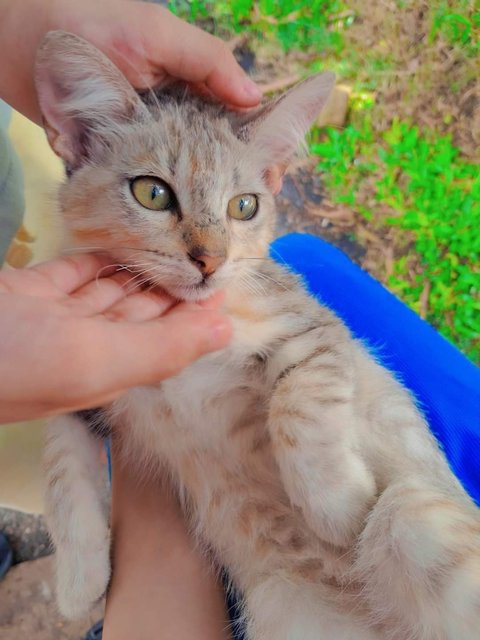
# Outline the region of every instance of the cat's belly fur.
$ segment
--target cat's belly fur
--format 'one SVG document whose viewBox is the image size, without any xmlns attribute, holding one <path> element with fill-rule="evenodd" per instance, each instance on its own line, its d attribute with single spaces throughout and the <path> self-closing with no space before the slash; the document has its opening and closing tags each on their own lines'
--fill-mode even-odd
<svg viewBox="0 0 480 640">
<path fill-rule="evenodd" d="M 196 533 L 213 550 L 219 565 L 227 567 L 236 585 L 243 591 L 251 591 L 274 575 L 281 574 L 285 579 L 314 587 L 320 599 L 325 600 L 335 593 L 338 605 L 338 595 L 342 589 L 342 577 L 350 564 L 350 556 L 343 547 L 337 549 L 319 539 L 308 526 L 300 509 L 292 506 L 285 491 L 273 453 L 271 440 L 267 430 L 267 404 L 262 393 L 262 381 L 252 371 L 247 375 L 213 357 L 190 366 L 184 373 L 156 388 L 145 388 L 133 390 L 114 405 L 114 414 L 129 428 L 121 430 L 129 440 L 124 446 L 135 449 L 135 459 L 149 461 L 149 468 L 154 459 L 172 472 L 188 511 L 192 514 L 192 525 Z"/>
</svg>

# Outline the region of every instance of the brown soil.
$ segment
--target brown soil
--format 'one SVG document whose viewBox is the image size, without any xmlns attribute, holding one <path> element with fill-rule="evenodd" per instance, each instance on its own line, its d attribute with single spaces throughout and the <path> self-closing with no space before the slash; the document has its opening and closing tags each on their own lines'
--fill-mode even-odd
<svg viewBox="0 0 480 640">
<path fill-rule="evenodd" d="M 402 119 L 409 118 L 419 126 L 433 129 L 439 134 L 451 134 L 454 142 L 466 157 L 478 160 L 480 143 L 480 97 L 479 62 L 478 57 L 467 57 L 460 48 L 454 46 L 440 36 L 432 40 L 430 33 L 430 3 L 418 0 L 407 3 L 399 3 L 394 0 L 370 3 L 355 0 L 349 5 L 357 14 L 357 19 L 353 26 L 345 32 L 347 42 L 356 49 L 366 51 L 370 57 L 385 57 L 389 62 L 388 68 L 377 72 L 372 79 L 372 69 L 368 69 L 369 78 L 360 64 L 357 80 L 375 84 L 376 108 L 376 126 L 380 129 L 387 127 L 395 116 Z"/>
<path fill-rule="evenodd" d="M 0 584 L 0 639 L 5 640 L 80 640 L 94 623 L 103 616 L 103 605 L 98 605 L 88 618 L 77 622 L 68 622 L 61 618 L 56 609 L 54 594 L 53 565 L 53 557 L 48 557 L 15 566 L 9 572 L 4 580 Z"/>
</svg>

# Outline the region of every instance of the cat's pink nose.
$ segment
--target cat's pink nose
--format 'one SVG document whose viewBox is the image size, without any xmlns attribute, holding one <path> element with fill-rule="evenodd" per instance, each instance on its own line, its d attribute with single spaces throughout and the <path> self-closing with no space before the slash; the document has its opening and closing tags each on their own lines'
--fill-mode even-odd
<svg viewBox="0 0 480 640">
<path fill-rule="evenodd" d="M 208 276 L 214 273 L 225 261 L 225 255 L 216 255 L 202 254 L 197 256 L 195 252 L 187 253 L 189 258 L 195 265 L 204 276 Z"/>
</svg>

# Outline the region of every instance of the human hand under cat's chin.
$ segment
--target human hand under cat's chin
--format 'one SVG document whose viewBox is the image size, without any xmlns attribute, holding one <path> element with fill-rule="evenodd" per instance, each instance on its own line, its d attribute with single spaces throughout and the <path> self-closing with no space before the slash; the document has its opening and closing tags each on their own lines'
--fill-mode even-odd
<svg viewBox="0 0 480 640">
<path fill-rule="evenodd" d="M 209 92 L 228 105 L 243 108 L 255 106 L 261 101 L 261 91 L 239 66 L 227 45 L 219 39 L 178 18 L 165 8 L 151 3 L 128 0 L 82 0 L 21 0 L 0 0 L 0 36 L 5 53 L 0 64 L 0 96 L 25 115 L 39 123 L 41 119 L 33 83 L 33 66 L 37 48 L 47 31 L 60 29 L 74 33 L 88 40 L 109 57 L 136 89 L 146 89 L 162 85 L 173 79 L 179 79 L 190 83 L 200 90 Z"/>
<path fill-rule="evenodd" d="M 99 256 L 84 254 L 68 258 L 60 258 L 28 269 L 0 272 L 0 356 L 0 423 L 37 418 L 100 405 L 111 401 L 132 386 L 154 383 L 174 375 L 192 361 L 204 354 L 225 347 L 231 336 L 230 322 L 218 311 L 223 295 L 218 294 L 202 304 L 178 303 L 161 292 L 135 291 L 128 287 L 129 274 L 108 271 L 106 260 Z"/>
</svg>

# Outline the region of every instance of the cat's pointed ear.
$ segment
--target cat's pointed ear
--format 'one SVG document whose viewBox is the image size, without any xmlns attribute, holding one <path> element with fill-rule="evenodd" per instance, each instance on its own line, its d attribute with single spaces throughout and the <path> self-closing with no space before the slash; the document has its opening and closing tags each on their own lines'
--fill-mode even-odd
<svg viewBox="0 0 480 640">
<path fill-rule="evenodd" d="M 65 162 L 68 168 L 76 168 L 89 156 L 95 139 L 100 140 L 103 133 L 113 129 L 120 123 L 146 114 L 146 109 L 135 91 L 122 74 L 107 57 L 92 45 L 78 36 L 60 31 L 53 31 L 46 35 L 37 53 L 35 72 L 35 81 L 41 110 L 48 139 L 52 148 Z"/>
<path fill-rule="evenodd" d="M 281 185 L 281 177 L 291 157 L 303 141 L 306 134 L 315 121 L 325 104 L 335 84 L 335 75 L 329 71 L 311 77 L 298 84 L 278 98 L 271 101 L 246 115 L 240 123 L 237 132 L 238 137 L 249 145 L 257 163 L 267 176 L 267 181 L 274 192 L 278 191 Z"/>
</svg>

